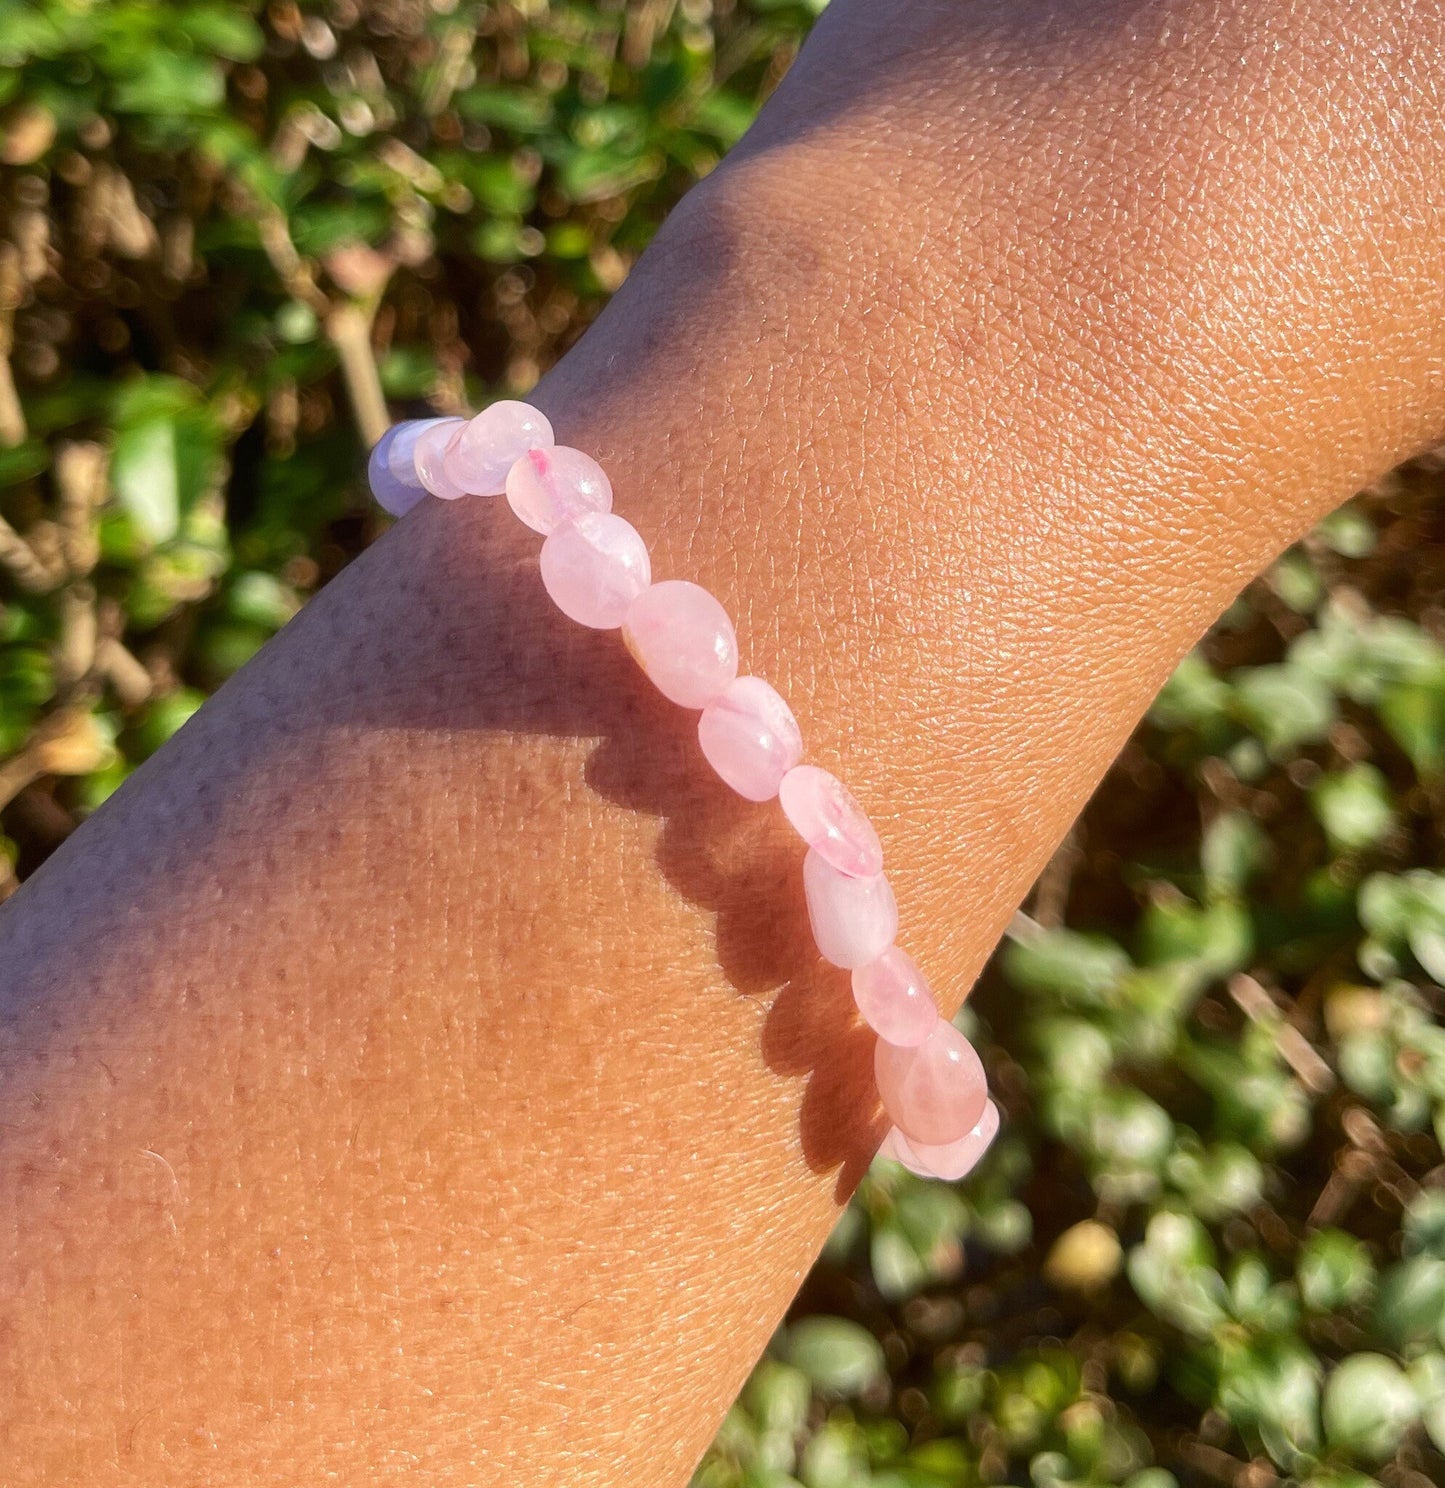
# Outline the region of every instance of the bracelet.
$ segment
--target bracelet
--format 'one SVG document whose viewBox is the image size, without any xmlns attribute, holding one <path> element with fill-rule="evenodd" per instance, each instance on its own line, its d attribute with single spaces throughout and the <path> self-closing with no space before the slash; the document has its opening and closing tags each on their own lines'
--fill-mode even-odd
<svg viewBox="0 0 1445 1488">
<path fill-rule="evenodd" d="M 784 815 L 807 846 L 802 876 L 812 934 L 823 959 L 851 972 L 854 1001 L 876 1036 L 875 1080 L 891 1125 L 880 1150 L 921 1176 L 960 1179 L 977 1163 L 999 1128 L 999 1113 L 988 1095 L 982 1063 L 970 1042 L 937 1009 L 929 984 L 912 958 L 895 943 L 899 909 L 885 875 L 880 837 L 845 784 L 826 770 L 802 762 L 802 732 L 787 702 L 763 678 L 740 674 L 737 634 L 722 604 L 703 587 L 682 579 L 652 580 L 649 552 L 637 529 L 612 511 L 613 489 L 600 464 L 579 450 L 557 445 L 546 415 L 523 402 L 496 402 L 471 420 L 454 417 L 408 421 L 389 428 L 371 453 L 368 473 L 372 490 L 384 510 L 401 517 L 429 493 L 443 499 L 504 494 L 517 518 L 544 537 L 539 559 L 542 583 L 556 606 L 574 622 L 599 630 L 620 629 L 626 646 L 656 688 L 677 705 L 700 711 L 698 735 L 703 754 L 728 787 L 752 802 L 778 798 Z"/>
</svg>

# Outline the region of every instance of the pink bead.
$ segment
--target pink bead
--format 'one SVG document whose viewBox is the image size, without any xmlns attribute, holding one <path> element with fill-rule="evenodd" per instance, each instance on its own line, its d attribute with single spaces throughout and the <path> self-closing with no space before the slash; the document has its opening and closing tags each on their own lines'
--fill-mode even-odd
<svg viewBox="0 0 1445 1488">
<path fill-rule="evenodd" d="M 545 589 L 559 609 L 572 620 L 595 629 L 612 629 L 621 625 L 636 597 L 646 591 L 650 581 L 650 559 L 643 539 L 625 518 L 606 512 L 587 512 L 551 531 L 540 552 L 541 575 Z"/>
<path fill-rule="evenodd" d="M 445 470 L 449 479 L 464 491 L 479 495 L 496 495 L 503 491 L 508 473 L 517 460 L 533 448 L 553 445 L 554 437 L 550 423 L 540 411 L 525 403 L 513 400 L 501 400 L 489 406 L 470 420 L 445 456 Z"/>
<path fill-rule="evenodd" d="M 880 873 L 868 878 L 859 878 L 840 872 L 822 857 L 816 849 L 810 849 L 803 862 L 803 879 L 810 924 L 819 953 L 832 964 L 847 969 L 860 967 L 878 958 L 892 943 L 898 929 L 898 911 L 894 894 L 885 876 Z"/>
<path fill-rule="evenodd" d="M 797 721 L 784 699 L 764 679 L 754 676 L 739 676 L 703 709 L 698 726 L 699 740 L 705 756 L 725 783 L 749 801 L 766 801 L 776 795 L 782 778 L 802 757 L 802 737 Z"/>
<path fill-rule="evenodd" d="M 952 1143 L 970 1131 L 983 1114 L 987 1098 L 986 1077 L 975 1049 L 952 1024 L 940 1018 L 929 1036 L 916 1047 L 900 1047 L 879 1038 L 875 1050 L 875 1077 L 885 1110 L 910 1142 L 934 1146 Z"/>
<path fill-rule="evenodd" d="M 449 446 L 458 436 L 465 423 L 461 418 L 449 418 L 433 422 L 416 437 L 412 453 L 417 477 L 428 490 L 442 499 L 455 500 L 467 494 L 466 490 L 451 480 L 445 469 L 444 458 Z"/>
<path fill-rule="evenodd" d="M 913 1167 L 911 1160 L 905 1158 L 901 1153 L 900 1146 L 904 1139 L 896 1126 L 890 1126 L 879 1147 L 876 1156 L 900 1163 L 923 1176 L 932 1176 Z"/>
<path fill-rule="evenodd" d="M 976 1166 L 996 1136 L 1000 1126 L 1000 1117 L 996 1104 L 986 1099 L 983 1113 L 972 1129 L 952 1142 L 939 1145 L 922 1144 L 911 1140 L 895 1126 L 891 1128 L 880 1151 L 920 1176 L 955 1181 L 964 1177 Z"/>
<path fill-rule="evenodd" d="M 880 957 L 854 970 L 851 977 L 854 998 L 864 1019 L 880 1038 L 900 1047 L 913 1047 L 922 1043 L 931 1033 L 939 1015 L 930 987 L 913 958 L 896 946 L 890 946 Z"/>
<path fill-rule="evenodd" d="M 731 683 L 738 672 L 738 649 L 734 626 L 720 602 L 701 586 L 683 580 L 668 580 L 652 585 L 634 601 L 623 624 L 624 641 L 646 674 L 663 695 L 683 707 L 702 709 Z"/>
<path fill-rule="evenodd" d="M 816 766 L 799 765 L 785 775 L 779 790 L 781 808 L 801 838 L 826 861 L 843 873 L 859 877 L 872 877 L 880 872 L 883 865 L 882 847 L 877 833 L 851 793 L 833 774 Z"/>
<path fill-rule="evenodd" d="M 531 449 L 514 463 L 505 479 L 507 501 L 518 518 L 534 531 L 547 535 L 563 522 L 588 511 L 611 511 L 613 498 L 611 483 L 601 466 L 586 453 L 564 446 Z"/>
<path fill-rule="evenodd" d="M 390 472 L 399 482 L 415 486 L 420 484 L 415 465 L 415 447 L 420 436 L 438 424 L 451 424 L 455 430 L 462 420 L 445 417 L 434 417 L 403 422 L 393 427 L 394 439 L 390 446 L 387 461 Z"/>
</svg>

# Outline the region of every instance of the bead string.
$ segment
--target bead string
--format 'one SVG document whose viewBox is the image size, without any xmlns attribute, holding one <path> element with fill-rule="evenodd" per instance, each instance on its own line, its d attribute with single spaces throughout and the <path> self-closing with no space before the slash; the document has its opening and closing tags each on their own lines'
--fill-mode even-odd
<svg viewBox="0 0 1445 1488">
<path fill-rule="evenodd" d="M 853 994 L 861 1016 L 877 1035 L 874 1078 L 891 1123 L 882 1151 L 920 1175 L 957 1180 L 977 1163 L 999 1128 L 999 1112 L 988 1097 L 982 1064 L 969 1041 L 938 1012 L 930 986 L 914 960 L 895 943 L 899 915 L 878 834 L 847 787 L 828 771 L 803 762 L 802 733 L 788 704 L 765 679 L 739 673 L 738 637 L 723 605 L 705 589 L 686 580 L 652 580 L 648 547 L 632 525 L 612 511 L 612 486 L 601 465 L 580 450 L 556 445 L 549 420 L 531 405 L 511 400 L 497 402 L 469 420 L 453 417 L 404 422 L 389 429 L 371 453 L 368 474 L 377 502 L 400 517 L 429 493 L 446 500 L 504 494 L 516 517 L 542 536 L 540 575 L 549 597 L 569 619 L 596 630 L 620 629 L 626 646 L 653 684 L 675 704 L 700 711 L 698 735 L 703 754 L 726 785 L 751 802 L 778 798 L 785 816 L 807 846 L 802 875 L 812 935 L 824 960 L 851 972 Z"/>
</svg>

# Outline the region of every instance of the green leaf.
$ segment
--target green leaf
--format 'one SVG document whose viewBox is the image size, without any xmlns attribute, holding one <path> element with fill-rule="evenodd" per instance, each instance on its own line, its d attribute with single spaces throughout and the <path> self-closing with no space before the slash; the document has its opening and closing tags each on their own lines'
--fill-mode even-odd
<svg viewBox="0 0 1445 1488">
<path fill-rule="evenodd" d="M 765 1358 L 755 1368 L 740 1398 L 750 1415 L 767 1431 L 774 1431 L 787 1436 L 795 1436 L 803 1429 L 811 1403 L 811 1386 L 807 1375 L 800 1370 L 772 1358 Z"/>
<path fill-rule="evenodd" d="M 1351 1452 L 1369 1463 L 1383 1461 L 1394 1453 L 1408 1428 L 1419 1418 L 1420 1406 L 1416 1392 L 1403 1370 L 1390 1359 L 1380 1354 L 1363 1353 L 1349 1356 L 1334 1369 L 1325 1385 L 1322 1412 L 1325 1434 L 1330 1446 Z"/>
<path fill-rule="evenodd" d="M 851 1320 L 836 1317 L 814 1316 L 802 1319 L 787 1330 L 782 1350 L 785 1360 L 804 1373 L 819 1392 L 844 1397 L 855 1396 L 886 1376 L 882 1347 L 871 1333 Z"/>
<path fill-rule="evenodd" d="M 1236 706 L 1241 720 L 1261 741 L 1272 758 L 1284 758 L 1302 745 L 1322 740 L 1334 724 L 1338 711 L 1334 695 L 1328 683 L 1299 666 L 1279 665 L 1247 669 L 1237 672 L 1234 687 Z"/>
<path fill-rule="evenodd" d="M 50 463 L 49 450 L 42 441 L 30 440 L 15 446 L 0 448 L 0 489 L 19 484 L 43 472 Z"/>
<path fill-rule="evenodd" d="M 180 486 L 178 444 L 175 422 L 160 417 L 134 424 L 118 433 L 111 468 L 112 482 L 117 498 L 147 543 L 155 547 L 176 537 L 180 524 Z"/>
<path fill-rule="evenodd" d="M 1445 1261 L 1432 1255 L 1419 1254 L 1407 1258 L 1390 1267 L 1382 1276 L 1373 1316 L 1375 1331 L 1380 1340 L 1398 1351 L 1404 1351 L 1410 1344 L 1433 1336 L 1445 1314 Z"/>
<path fill-rule="evenodd" d="M 1445 1354 L 1431 1352 L 1421 1356 L 1412 1363 L 1408 1374 L 1419 1401 L 1426 1432 L 1437 1449 L 1445 1453 Z"/>
<path fill-rule="evenodd" d="M 1386 779 L 1380 771 L 1368 763 L 1358 763 L 1344 771 L 1324 776 L 1310 790 L 1312 806 L 1333 847 L 1341 851 L 1354 851 L 1374 846 L 1392 829 L 1395 817 L 1392 795 Z"/>
<path fill-rule="evenodd" d="M 1307 555 L 1299 551 L 1291 551 L 1281 557 L 1270 572 L 1270 580 L 1276 592 L 1286 605 L 1300 614 L 1308 614 L 1314 610 L 1322 598 L 1324 591 L 1318 572 Z"/>
<path fill-rule="evenodd" d="M 235 61 L 253 61 L 261 55 L 265 46 L 265 35 L 251 16 L 242 8 L 225 5 L 191 5 L 179 15 L 180 30 L 203 52 Z"/>
<path fill-rule="evenodd" d="M 1219 813 L 1205 830 L 1201 847 L 1201 866 L 1207 887 L 1213 896 L 1232 897 L 1241 893 L 1269 856 L 1269 838 L 1249 813 L 1235 810 Z"/>
<path fill-rule="evenodd" d="M 1201 654 L 1194 652 L 1183 658 L 1151 706 L 1150 718 L 1158 727 L 1179 732 L 1202 729 L 1224 719 L 1231 695 L 1230 685 L 1215 673 Z"/>
<path fill-rule="evenodd" d="M 1406 1254 L 1428 1254 L 1445 1261 L 1445 1190 L 1422 1189 L 1408 1204 L 1403 1219 L 1403 1247 Z"/>
<path fill-rule="evenodd" d="M 1382 692 L 1376 709 L 1383 724 L 1409 758 L 1418 775 L 1427 779 L 1438 775 L 1445 766 L 1445 671 L 1440 671 L 1429 678 L 1393 684 Z"/>
<path fill-rule="evenodd" d="M 1358 559 L 1371 555 L 1377 544 L 1377 533 L 1373 522 L 1365 512 L 1353 506 L 1346 506 L 1327 516 L 1319 525 L 1316 535 L 1332 549 L 1346 558 Z"/>
<path fill-rule="evenodd" d="M 224 101 L 225 89 L 224 76 L 218 64 L 211 59 L 158 47 L 145 49 L 136 56 L 132 67 L 114 83 L 112 105 L 120 111 L 162 117 L 204 113 L 219 109 Z"/>
<path fill-rule="evenodd" d="M 1022 987 L 1050 995 L 1063 1001 L 1088 1006 L 1107 1005 L 1122 975 L 1130 968 L 1130 959 L 1121 946 L 1105 937 L 1061 929 L 1045 929 L 1009 943 L 1004 952 L 1003 968 L 1011 980 Z"/>
<path fill-rule="evenodd" d="M 798 1476 L 806 1488 L 866 1488 L 868 1463 L 867 1448 L 859 1430 L 853 1423 L 841 1420 L 832 1420 L 825 1423 L 806 1444 L 799 1460 Z"/>
<path fill-rule="evenodd" d="M 1247 1436 L 1255 1436 L 1280 1467 L 1290 1471 L 1317 1450 L 1320 1439 L 1320 1364 L 1305 1347 L 1292 1341 L 1265 1339 L 1246 1343 L 1228 1342 L 1222 1350 L 1218 1402 L 1237 1429 Z"/>
<path fill-rule="evenodd" d="M 1202 907 L 1182 897 L 1152 901 L 1146 910 L 1139 929 L 1139 959 L 1144 965 L 1155 966 L 1178 962 L 1187 963 L 1204 979 L 1224 977 L 1240 969 L 1248 962 L 1253 948 L 1253 931 L 1247 911 L 1239 905 L 1221 900 Z"/>
<path fill-rule="evenodd" d="M 930 1269 L 909 1237 L 894 1224 L 880 1223 L 874 1227 L 870 1241 L 870 1266 L 875 1283 L 883 1296 L 892 1300 L 900 1300 L 914 1295 L 930 1281 Z"/>
<path fill-rule="evenodd" d="M 1225 1284 L 1214 1267 L 1214 1251 L 1206 1231 L 1194 1217 L 1172 1211 L 1156 1214 L 1148 1223 L 1143 1243 L 1131 1249 L 1127 1264 L 1128 1277 L 1140 1299 L 1159 1316 L 1196 1337 L 1206 1337 L 1225 1317 Z"/>
<path fill-rule="evenodd" d="M 1297 1263 L 1297 1277 L 1302 1299 L 1307 1307 L 1320 1312 L 1332 1312 L 1365 1300 L 1374 1286 L 1374 1269 L 1367 1246 L 1356 1238 L 1338 1229 L 1322 1229 L 1310 1234 L 1301 1250 Z"/>
</svg>

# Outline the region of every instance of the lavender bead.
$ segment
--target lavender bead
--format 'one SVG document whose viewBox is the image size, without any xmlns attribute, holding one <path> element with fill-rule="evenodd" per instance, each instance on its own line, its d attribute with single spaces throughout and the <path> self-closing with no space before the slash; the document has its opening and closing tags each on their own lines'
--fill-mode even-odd
<svg viewBox="0 0 1445 1488">
<path fill-rule="evenodd" d="M 386 431 L 371 452 L 368 463 L 368 481 L 373 495 L 380 506 L 393 516 L 401 517 L 427 494 L 419 481 L 409 484 L 397 479 L 392 473 L 388 462 L 391 449 L 402 425 L 394 425 Z"/>
<path fill-rule="evenodd" d="M 402 516 L 428 494 L 415 469 L 415 446 L 420 435 L 446 419 L 432 418 L 399 422 L 387 430 L 372 451 L 368 467 L 369 483 L 379 504 L 393 516 Z"/>
</svg>

